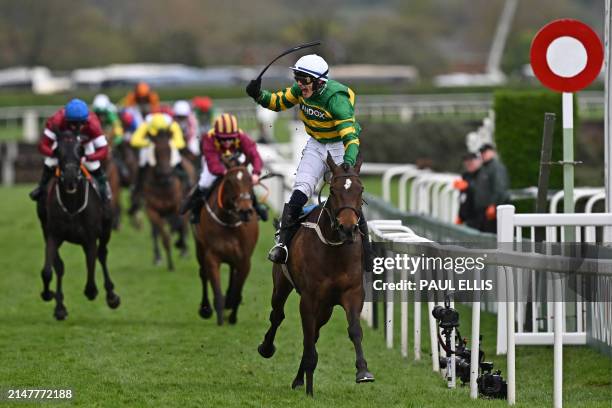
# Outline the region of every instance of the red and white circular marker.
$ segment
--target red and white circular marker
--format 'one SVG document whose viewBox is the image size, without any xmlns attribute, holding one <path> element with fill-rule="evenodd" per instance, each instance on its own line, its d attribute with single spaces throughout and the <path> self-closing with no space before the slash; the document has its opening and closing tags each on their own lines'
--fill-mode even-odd
<svg viewBox="0 0 612 408">
<path fill-rule="evenodd" d="M 589 85 L 600 73 L 604 58 L 603 44 L 597 34 L 587 25 L 577 20 L 569 19 L 560 19 L 547 24 L 537 33 L 532 42 L 530 54 L 531 66 L 537 78 L 547 87 L 560 92 L 574 92 L 582 89 Z"/>
</svg>

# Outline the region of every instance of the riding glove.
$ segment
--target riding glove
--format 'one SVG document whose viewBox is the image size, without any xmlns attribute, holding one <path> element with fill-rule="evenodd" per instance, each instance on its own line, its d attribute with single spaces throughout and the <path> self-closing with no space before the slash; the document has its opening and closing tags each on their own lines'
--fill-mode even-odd
<svg viewBox="0 0 612 408">
<path fill-rule="evenodd" d="M 261 94 L 261 78 L 259 78 L 250 81 L 246 88 L 246 93 L 255 100 L 257 101 L 259 98 Z"/>
</svg>

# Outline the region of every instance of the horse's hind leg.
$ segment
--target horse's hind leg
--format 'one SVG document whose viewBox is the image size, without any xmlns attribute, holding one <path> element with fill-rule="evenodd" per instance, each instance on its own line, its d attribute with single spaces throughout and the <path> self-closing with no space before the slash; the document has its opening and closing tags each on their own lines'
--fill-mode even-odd
<svg viewBox="0 0 612 408">
<path fill-rule="evenodd" d="M 284 308 L 285 303 L 289 295 L 293 289 L 292 285 L 283 274 L 281 270 L 281 267 L 275 264 L 273 268 L 273 290 L 271 303 L 272 309 L 269 319 L 271 324 L 265 335 L 263 342 L 259 345 L 258 350 L 259 354 L 264 358 L 268 358 L 272 357 L 275 351 L 274 341 L 278 327 L 279 327 L 285 317 Z"/>
<path fill-rule="evenodd" d="M 347 292 L 343 295 L 342 301 L 342 305 L 345 310 L 348 323 L 348 334 L 350 339 L 354 345 L 356 356 L 356 370 L 357 368 L 356 379 L 356 383 L 369 382 L 374 382 L 374 377 L 368 370 L 367 363 L 363 355 L 362 342 L 363 333 L 360 323 L 360 315 L 363 303 L 363 292 L 361 288 L 360 289 Z"/>
<path fill-rule="evenodd" d="M 303 294 L 300 301 L 300 313 L 302 322 L 303 336 L 303 351 L 301 364 L 306 376 L 306 394 L 313 397 L 314 379 L 314 372 L 316 368 L 318 360 L 318 355 L 316 349 L 317 320 L 314 311 L 315 313 L 314 301 Z"/>
<path fill-rule="evenodd" d="M 116 309 L 120 304 L 120 298 L 114 291 L 114 285 L 110 277 L 107 265 L 107 258 L 108 252 L 107 245 L 108 239 L 100 238 L 100 244 L 98 248 L 98 259 L 102 267 L 104 279 L 104 285 L 106 293 L 106 301 L 108 306 L 112 309 Z"/>
<path fill-rule="evenodd" d="M 93 300 L 97 297 L 98 291 L 95 281 L 95 264 L 96 260 L 97 248 L 96 242 L 97 241 L 93 240 L 82 245 L 86 257 L 87 275 L 87 280 L 86 285 L 84 291 L 85 296 L 90 300 Z"/>
<path fill-rule="evenodd" d="M 205 260 L 203 250 L 201 246 L 202 244 L 196 241 L 196 253 L 199 266 L 199 273 L 202 285 L 202 301 L 200 306 L 199 313 L 202 318 L 207 319 L 212 316 L 212 309 L 209 301 L 207 288 L 208 284 L 208 276 L 205 267 Z"/>
</svg>

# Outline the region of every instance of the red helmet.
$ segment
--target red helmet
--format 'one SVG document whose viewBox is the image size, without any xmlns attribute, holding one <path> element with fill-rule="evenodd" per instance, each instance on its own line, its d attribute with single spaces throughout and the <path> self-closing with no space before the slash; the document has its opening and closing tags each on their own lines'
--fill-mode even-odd
<svg viewBox="0 0 612 408">
<path fill-rule="evenodd" d="M 239 131 L 237 119 L 233 114 L 224 113 L 215 120 L 214 124 L 214 128 L 215 136 L 221 139 L 225 139 L 234 138 L 238 136 Z"/>
<path fill-rule="evenodd" d="M 200 97 L 202 96 L 197 96 L 192 99 L 192 104 L 193 108 L 198 110 L 203 113 L 207 112 L 212 108 L 213 104 L 212 99 L 206 96 Z"/>
</svg>

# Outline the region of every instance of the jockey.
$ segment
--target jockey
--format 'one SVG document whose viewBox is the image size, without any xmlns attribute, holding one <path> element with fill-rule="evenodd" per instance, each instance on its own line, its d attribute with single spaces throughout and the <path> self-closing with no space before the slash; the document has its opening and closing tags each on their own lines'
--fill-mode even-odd
<svg viewBox="0 0 612 408">
<path fill-rule="evenodd" d="M 197 186 L 181 206 L 180 211 L 182 215 L 192 208 L 192 223 L 198 224 L 201 209 L 210 192 L 216 179 L 228 172 L 222 161 L 223 156 L 229 157 L 235 154 L 244 154 L 247 163 L 253 166 L 252 185 L 258 184 L 263 164 L 255 143 L 238 126 L 236 116 L 225 113 L 215 120 L 213 129 L 203 136 L 202 145 L 202 170 Z M 266 221 L 268 217 L 266 208 L 262 205 L 257 203 L 255 194 L 252 194 L 254 208 L 262 220 Z"/>
<path fill-rule="evenodd" d="M 277 244 L 269 251 L 268 258 L 275 263 L 286 263 L 288 256 L 288 247 L 294 231 L 291 227 L 297 223 L 303 207 L 314 193 L 317 184 L 322 179 L 327 168 L 326 157 L 329 152 L 335 162 L 342 165 L 345 170 L 354 165 L 359 151 L 359 136 L 361 129 L 354 116 L 355 94 L 349 87 L 328 78 L 329 68 L 327 62 L 320 56 L 312 54 L 300 57 L 292 68 L 295 80 L 292 86 L 274 93 L 261 89 L 261 78 L 250 81 L 246 89 L 247 94 L 263 107 L 276 111 L 284 110 L 299 104 L 299 117 L 304 124 L 306 131 L 310 136 L 297 169 L 293 191 L 289 201 L 283 209 Z M 359 219 L 359 227 L 361 232 L 366 271 L 371 271 L 372 259 L 366 220 L 361 215 Z"/>
<path fill-rule="evenodd" d="M 124 135 L 123 139 L 127 142 L 129 142 L 132 135 L 137 129 L 144 120 L 142 116 L 138 110 L 132 107 L 128 107 L 120 110 L 119 115 L 120 120 L 124 131 Z"/>
<path fill-rule="evenodd" d="M 182 159 L 179 151 L 185 148 L 186 146 L 182 131 L 178 123 L 173 120 L 171 116 L 163 113 L 154 113 L 147 116 L 144 121 L 133 134 L 129 145 L 140 149 L 139 154 L 139 167 L 136 181 L 134 189 L 132 193 L 132 204 L 128 214 L 132 215 L 140 208 L 140 197 L 143 187 L 145 174 L 153 156 L 154 152 L 150 138 L 156 137 L 161 131 L 170 131 L 171 135 L 170 144 L 173 150 L 171 158 L 171 165 L 184 186 L 188 186 L 189 182 L 187 175 L 181 164 Z"/>
<path fill-rule="evenodd" d="M 192 99 L 191 104 L 196 115 L 200 126 L 200 135 L 206 133 L 210 130 L 212 123 L 212 118 L 216 117 L 215 112 L 211 98 L 204 96 L 197 96 Z"/>
<path fill-rule="evenodd" d="M 39 150 L 45 157 L 42 176 L 38 186 L 30 193 L 30 198 L 35 201 L 46 195 L 46 185 L 53 175 L 54 169 L 58 162 L 54 155 L 57 144 L 57 132 L 71 131 L 79 135 L 85 152 L 84 165 L 97 182 L 102 200 L 106 202 L 110 201 L 111 191 L 105 174 L 99 161 L 106 159 L 108 152 L 107 141 L 99 121 L 95 114 L 89 111 L 87 104 L 83 101 L 75 98 L 70 101 L 61 109 L 47 119 L 42 137 L 39 143 Z"/>
<path fill-rule="evenodd" d="M 145 82 L 139 82 L 135 87 L 133 91 L 129 92 L 123 99 L 120 104 L 126 107 L 136 107 L 141 112 L 142 116 L 146 116 L 148 114 L 158 112 L 160 108 L 160 100 L 158 94 L 151 90 L 150 86 Z"/>
<path fill-rule="evenodd" d="M 92 105 L 92 109 L 98 118 L 103 128 L 104 129 L 112 129 L 112 141 L 113 145 L 120 145 L 123 141 L 124 132 L 122 124 L 118 116 L 116 107 L 111 102 L 107 95 L 103 94 L 99 94 L 95 96 Z"/>
<path fill-rule="evenodd" d="M 188 101 L 182 100 L 174 102 L 173 109 L 173 115 L 174 119 L 180 126 L 186 141 L 188 150 L 196 157 L 200 155 L 199 140 L 199 126 L 197 118 L 192 111 L 191 106 Z"/>
</svg>

